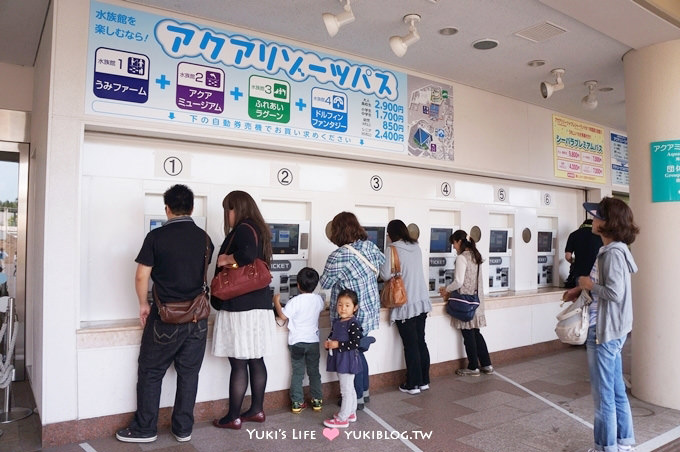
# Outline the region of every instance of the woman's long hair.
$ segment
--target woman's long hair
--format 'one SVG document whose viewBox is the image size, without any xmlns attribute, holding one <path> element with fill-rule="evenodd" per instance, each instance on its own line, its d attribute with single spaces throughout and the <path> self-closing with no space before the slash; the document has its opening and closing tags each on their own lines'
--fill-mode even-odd
<svg viewBox="0 0 680 452">
<path fill-rule="evenodd" d="M 464 251 L 468 250 L 471 252 L 474 262 L 479 265 L 483 262 L 483 258 L 477 248 L 475 242 L 472 238 L 469 238 L 468 234 L 463 230 L 457 230 L 450 236 L 449 240 L 452 245 L 456 241 L 461 241 L 461 255 Z"/>
<path fill-rule="evenodd" d="M 389 222 L 387 226 L 387 233 L 389 236 L 391 241 L 394 242 L 401 240 L 407 243 L 417 243 L 417 240 L 413 239 L 410 235 L 407 227 L 404 222 L 398 219 L 396 219 Z"/>
<path fill-rule="evenodd" d="M 234 210 L 234 226 L 243 220 L 248 219 L 254 223 L 259 234 L 258 241 L 262 241 L 263 253 L 265 262 L 270 263 L 272 255 L 271 236 L 271 232 L 262 215 L 254 199 L 247 193 L 243 191 L 233 191 L 226 195 L 222 203 L 224 210 L 224 225 L 225 235 L 230 232 L 229 221 L 229 211 Z"/>
<path fill-rule="evenodd" d="M 367 240 L 368 238 L 366 231 L 360 224 L 356 216 L 350 212 L 341 212 L 334 217 L 331 223 L 330 239 L 332 243 L 340 247 L 346 244 L 351 244 L 358 240 Z"/>
</svg>

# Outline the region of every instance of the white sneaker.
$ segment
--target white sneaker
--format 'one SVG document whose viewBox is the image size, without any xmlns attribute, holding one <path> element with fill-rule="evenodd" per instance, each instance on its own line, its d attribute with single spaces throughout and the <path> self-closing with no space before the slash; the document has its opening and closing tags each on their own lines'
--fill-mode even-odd
<svg viewBox="0 0 680 452">
<path fill-rule="evenodd" d="M 480 368 L 480 371 L 485 374 L 492 374 L 494 373 L 494 369 L 492 365 L 488 365 L 490 366 L 484 366 Z"/>
<path fill-rule="evenodd" d="M 405 383 L 404 383 L 399 386 L 399 390 L 402 392 L 407 393 L 413 395 L 418 394 L 422 391 L 419 387 L 415 387 L 411 388 L 407 387 Z"/>
<path fill-rule="evenodd" d="M 471 370 L 466 368 L 460 368 L 455 371 L 456 375 L 463 376 L 476 376 L 474 377 L 480 376 L 480 370 L 478 369 Z"/>
<path fill-rule="evenodd" d="M 430 385 L 428 384 L 423 385 L 419 386 L 419 389 L 422 391 L 428 390 L 430 389 Z"/>
<path fill-rule="evenodd" d="M 172 433 L 176 440 L 176 441 L 181 442 L 187 442 L 191 440 L 191 434 L 188 435 L 183 437 L 175 434 L 176 433 Z"/>
</svg>

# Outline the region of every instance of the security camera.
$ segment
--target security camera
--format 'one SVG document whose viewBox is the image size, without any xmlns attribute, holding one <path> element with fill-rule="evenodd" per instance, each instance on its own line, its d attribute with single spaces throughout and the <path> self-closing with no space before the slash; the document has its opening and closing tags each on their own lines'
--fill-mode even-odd
<svg viewBox="0 0 680 452">
<path fill-rule="evenodd" d="M 553 91 L 552 84 L 544 82 L 540 82 L 540 88 L 541 96 L 545 99 L 549 98 L 552 95 Z"/>
<path fill-rule="evenodd" d="M 545 82 L 540 82 L 540 88 L 541 96 L 545 99 L 549 98 L 554 92 L 563 89 L 564 85 L 561 77 L 565 73 L 565 69 L 558 68 L 551 71 L 551 72 L 555 77 L 555 83 Z"/>
</svg>

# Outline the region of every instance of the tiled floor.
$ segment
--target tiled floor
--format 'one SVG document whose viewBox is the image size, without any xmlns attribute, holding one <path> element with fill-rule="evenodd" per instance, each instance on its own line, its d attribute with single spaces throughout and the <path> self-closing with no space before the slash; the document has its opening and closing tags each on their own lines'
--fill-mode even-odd
<svg viewBox="0 0 680 452">
<path fill-rule="evenodd" d="M 322 420 L 331 416 L 339 407 L 329 400 L 320 414 L 308 409 L 297 415 L 284 410 L 267 413 L 267 421 L 263 424 L 245 424 L 241 431 L 218 430 L 208 423 L 196 424 L 190 443 L 178 443 L 167 430 L 160 431 L 157 442 L 148 444 L 123 444 L 112 437 L 47 449 L 52 452 L 115 451 L 168 451 L 177 452 L 200 451 L 419 451 L 494 452 L 586 452 L 592 445 L 592 428 L 593 408 L 587 376 L 585 348 L 573 347 L 567 351 L 498 367 L 496 374 L 477 377 L 458 377 L 450 375 L 433 379 L 430 390 L 417 395 L 408 395 L 395 390 L 372 394 L 367 409 L 358 413 L 358 421 L 346 430 L 333 431 L 323 428 Z M 638 451 L 680 451 L 679 430 L 680 412 L 647 404 L 631 397 Z M 6 432 L 0 439 L 0 451 L 37 451 L 38 420 L 35 415 L 25 420 L 0 426 Z"/>
</svg>

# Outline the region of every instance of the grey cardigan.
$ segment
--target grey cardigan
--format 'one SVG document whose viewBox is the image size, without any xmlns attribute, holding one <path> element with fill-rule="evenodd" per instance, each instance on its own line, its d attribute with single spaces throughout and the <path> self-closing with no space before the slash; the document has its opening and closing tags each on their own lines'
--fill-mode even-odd
<svg viewBox="0 0 680 452">
<path fill-rule="evenodd" d="M 428 292 L 427 283 L 424 275 L 421 249 L 417 243 L 408 243 L 400 240 L 392 243 L 386 250 L 385 255 L 386 260 L 380 269 L 380 275 L 384 281 L 391 279 L 392 246 L 396 249 L 399 258 L 402 276 L 407 294 L 407 303 L 400 307 L 391 309 L 390 315 L 390 319 L 392 323 L 399 320 L 403 320 L 415 317 L 423 313 L 431 311 L 432 307 Z"/>
<path fill-rule="evenodd" d="M 626 336 L 632 329 L 633 315 L 631 281 L 631 274 L 637 272 L 638 268 L 627 246 L 621 242 L 613 242 L 600 248 L 597 259 L 598 271 L 598 283 L 593 285 L 591 291 L 597 298 L 597 311 L 596 334 L 597 343 L 603 343 Z"/>
</svg>

